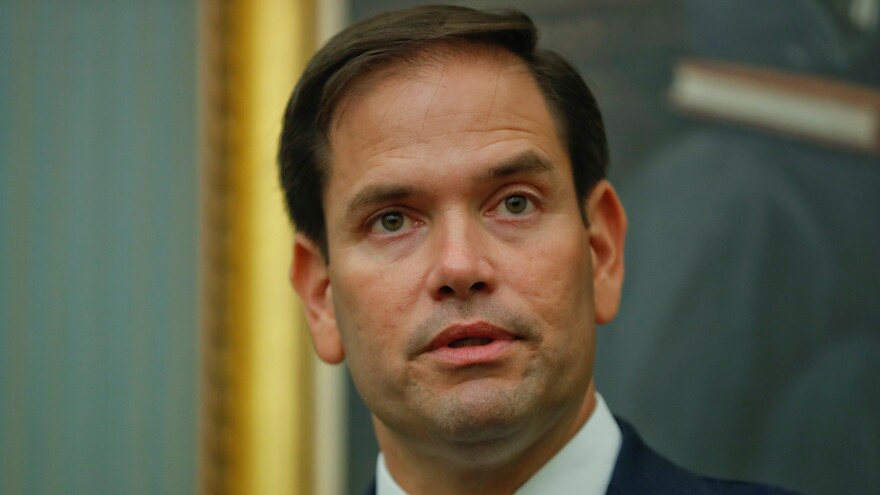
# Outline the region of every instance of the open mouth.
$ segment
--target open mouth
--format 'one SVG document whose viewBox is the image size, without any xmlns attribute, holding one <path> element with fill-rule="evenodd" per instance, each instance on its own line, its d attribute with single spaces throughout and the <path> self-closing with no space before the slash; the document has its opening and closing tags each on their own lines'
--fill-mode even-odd
<svg viewBox="0 0 880 495">
<path fill-rule="evenodd" d="M 473 322 L 475 323 L 457 324 L 451 325 L 435 336 L 426 348 L 427 351 L 442 349 L 457 349 L 475 347 L 484 347 L 500 341 L 510 341 L 515 339 L 516 337 L 502 328 L 496 326 L 485 322 Z"/>
<path fill-rule="evenodd" d="M 480 346 L 484 346 L 492 343 L 495 339 L 490 338 L 486 337 L 469 337 L 467 338 L 463 338 L 453 341 L 448 344 L 448 347 L 455 348 L 469 347 Z"/>
<path fill-rule="evenodd" d="M 505 354 L 505 350 L 519 339 L 516 335 L 500 327 L 484 321 L 458 323 L 450 325 L 432 339 L 423 351 L 456 367 L 491 363 L 501 360 Z"/>
</svg>

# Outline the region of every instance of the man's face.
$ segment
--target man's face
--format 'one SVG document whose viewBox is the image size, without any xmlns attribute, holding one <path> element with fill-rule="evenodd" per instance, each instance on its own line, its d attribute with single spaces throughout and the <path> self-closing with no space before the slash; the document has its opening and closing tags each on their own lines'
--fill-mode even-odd
<svg viewBox="0 0 880 495">
<path fill-rule="evenodd" d="M 329 247 L 329 263 L 323 266 L 313 245 L 300 237 L 292 277 L 305 302 L 319 355 L 331 362 L 345 357 L 358 390 L 378 421 L 377 425 L 403 437 L 458 442 L 492 441 L 523 430 L 538 435 L 560 416 L 579 409 L 592 379 L 595 325 L 593 233 L 583 222 L 572 179 L 571 165 L 543 97 L 526 67 L 515 57 L 489 52 L 447 57 L 362 83 L 340 104 L 330 134 L 332 170 L 323 200 Z"/>
</svg>

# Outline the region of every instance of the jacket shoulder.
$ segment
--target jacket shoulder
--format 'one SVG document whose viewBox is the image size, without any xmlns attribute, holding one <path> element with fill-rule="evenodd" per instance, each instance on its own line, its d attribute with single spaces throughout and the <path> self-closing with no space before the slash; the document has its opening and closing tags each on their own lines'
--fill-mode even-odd
<svg viewBox="0 0 880 495">
<path fill-rule="evenodd" d="M 622 444 L 607 492 L 610 495 L 624 495 L 650 493 L 654 494 L 711 495 L 793 495 L 793 492 L 770 486 L 752 483 L 720 480 L 698 476 L 672 463 L 655 452 L 644 443 L 632 426 L 625 421 L 616 417 L 622 433 Z"/>
</svg>

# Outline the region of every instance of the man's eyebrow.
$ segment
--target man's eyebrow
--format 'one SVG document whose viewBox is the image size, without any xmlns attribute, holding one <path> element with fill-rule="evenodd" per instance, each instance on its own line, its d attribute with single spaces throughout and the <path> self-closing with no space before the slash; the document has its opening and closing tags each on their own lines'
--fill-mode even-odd
<svg viewBox="0 0 880 495">
<path fill-rule="evenodd" d="M 421 189 L 414 187 L 376 184 L 367 187 L 356 194 L 347 204 L 346 211 L 349 216 L 356 214 L 361 209 L 374 205 L 401 200 L 418 194 Z"/>
<path fill-rule="evenodd" d="M 353 216 L 360 210 L 370 206 L 391 202 L 399 201 L 425 192 L 418 187 L 408 186 L 376 184 L 365 188 L 357 193 L 348 203 L 346 207 L 347 215 Z M 536 172 L 551 172 L 555 169 L 550 162 L 533 151 L 527 151 L 504 161 L 497 165 L 473 177 L 472 182 L 480 183 L 521 173 Z"/>
<path fill-rule="evenodd" d="M 536 172 L 552 172 L 554 169 L 553 165 L 545 158 L 532 151 L 527 151 L 504 161 L 497 165 L 479 174 L 472 179 L 476 183 L 480 183 L 495 179 L 502 178 L 521 173 Z"/>
</svg>

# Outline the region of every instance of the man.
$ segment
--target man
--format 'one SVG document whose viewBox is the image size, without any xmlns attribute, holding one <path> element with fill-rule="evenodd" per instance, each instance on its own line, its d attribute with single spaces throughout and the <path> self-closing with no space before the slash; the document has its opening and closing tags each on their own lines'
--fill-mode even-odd
<svg viewBox="0 0 880 495">
<path fill-rule="evenodd" d="M 371 411 L 380 448 L 375 492 L 383 494 L 620 493 L 764 493 L 765 488 L 700 479 L 666 462 L 646 448 L 626 423 L 616 422 L 592 384 L 595 326 L 612 320 L 617 310 L 623 276 L 624 210 L 611 184 L 605 180 L 607 145 L 598 105 L 577 72 L 557 54 L 535 49 L 537 34 L 529 18 L 518 12 L 492 14 L 450 6 L 421 8 L 382 15 L 352 26 L 329 42 L 310 62 L 287 107 L 280 146 L 281 181 L 297 232 L 290 278 L 304 304 L 316 352 L 327 363 L 347 362 L 358 390 Z"/>
</svg>

